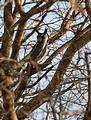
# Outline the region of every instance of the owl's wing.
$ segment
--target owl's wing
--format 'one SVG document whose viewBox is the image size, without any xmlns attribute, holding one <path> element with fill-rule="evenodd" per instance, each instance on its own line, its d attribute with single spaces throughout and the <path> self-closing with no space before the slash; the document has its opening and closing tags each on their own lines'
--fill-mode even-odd
<svg viewBox="0 0 91 120">
<path fill-rule="evenodd" d="M 36 61 L 37 58 L 42 50 L 43 45 L 42 41 L 41 43 L 37 42 L 32 49 L 30 53 L 31 58 Z"/>
</svg>

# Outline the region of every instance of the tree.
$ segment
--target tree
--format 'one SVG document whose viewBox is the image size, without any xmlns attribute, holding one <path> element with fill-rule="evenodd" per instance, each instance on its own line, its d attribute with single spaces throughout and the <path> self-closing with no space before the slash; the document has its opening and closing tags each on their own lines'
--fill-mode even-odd
<svg viewBox="0 0 91 120">
<path fill-rule="evenodd" d="M 44 114 L 44 119 L 46 120 L 51 119 L 58 120 L 65 119 L 63 120 L 74 119 L 79 119 L 80 117 L 86 120 L 91 120 L 91 77 L 90 73 L 91 69 L 91 48 L 90 50 L 91 45 L 90 40 L 91 42 L 91 5 L 90 0 L 83 0 L 79 1 L 79 8 L 77 12 L 74 7 L 70 7 L 76 2 L 65 0 L 32 0 L 29 1 L 25 0 L 10 0 L 8 1 L 0 1 L 1 5 L 0 6 L 0 11 L 1 15 L 0 19 L 1 25 L 0 41 L 1 45 L 0 52 L 0 94 L 1 98 L 0 107 L 0 119 L 9 120 L 22 120 L 26 118 L 35 119 L 35 111 L 44 104 L 45 108 L 44 110 L 43 106 L 40 111 Z M 49 39 L 48 38 L 49 54 L 45 58 L 39 65 L 35 61 L 35 66 L 31 63 L 30 54 L 33 45 L 36 44 L 36 30 L 41 32 L 45 30 L 46 27 L 48 29 Z"/>
</svg>

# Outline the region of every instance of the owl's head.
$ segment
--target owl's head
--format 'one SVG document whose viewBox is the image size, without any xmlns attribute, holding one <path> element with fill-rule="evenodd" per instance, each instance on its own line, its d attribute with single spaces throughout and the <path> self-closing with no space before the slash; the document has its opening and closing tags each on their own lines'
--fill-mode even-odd
<svg viewBox="0 0 91 120">
<path fill-rule="evenodd" d="M 46 30 L 42 33 L 41 34 L 38 30 L 37 33 L 38 33 L 37 37 L 37 41 L 40 42 L 47 41 L 48 39 L 47 29 L 44 29 Z"/>
</svg>

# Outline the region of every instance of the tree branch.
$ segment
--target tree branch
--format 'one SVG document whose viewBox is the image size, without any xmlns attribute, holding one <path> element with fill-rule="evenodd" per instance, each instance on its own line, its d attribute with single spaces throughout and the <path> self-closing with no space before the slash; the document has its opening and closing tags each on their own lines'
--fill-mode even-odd
<svg viewBox="0 0 91 120">
<path fill-rule="evenodd" d="M 85 45 L 90 41 L 91 41 L 91 30 L 90 28 L 88 32 L 87 32 L 82 36 L 78 39 L 74 39 L 73 41 L 68 48 L 65 53 L 62 59 L 59 64 L 58 68 L 53 78 L 47 87 L 39 93 L 40 94 L 35 97 L 21 108 L 18 112 L 17 110 L 17 114 L 19 119 L 21 118 L 25 119 L 23 118 L 27 117 L 24 113 L 25 110 L 27 114 L 28 115 L 36 109 L 41 105 L 49 100 L 50 98 L 57 88 L 59 84 L 63 79 L 64 74 L 66 71 L 73 57 L 76 52 L 77 51 Z"/>
<path fill-rule="evenodd" d="M 10 28 L 13 24 L 12 11 L 12 4 L 13 0 L 11 0 L 5 5 L 4 10 L 4 33 L 1 39 L 2 39 L 2 50 L 1 50 L 3 55 L 7 57 L 9 57 L 11 45 L 12 43 L 12 36 L 13 36 L 11 31 L 10 33 Z"/>
</svg>

